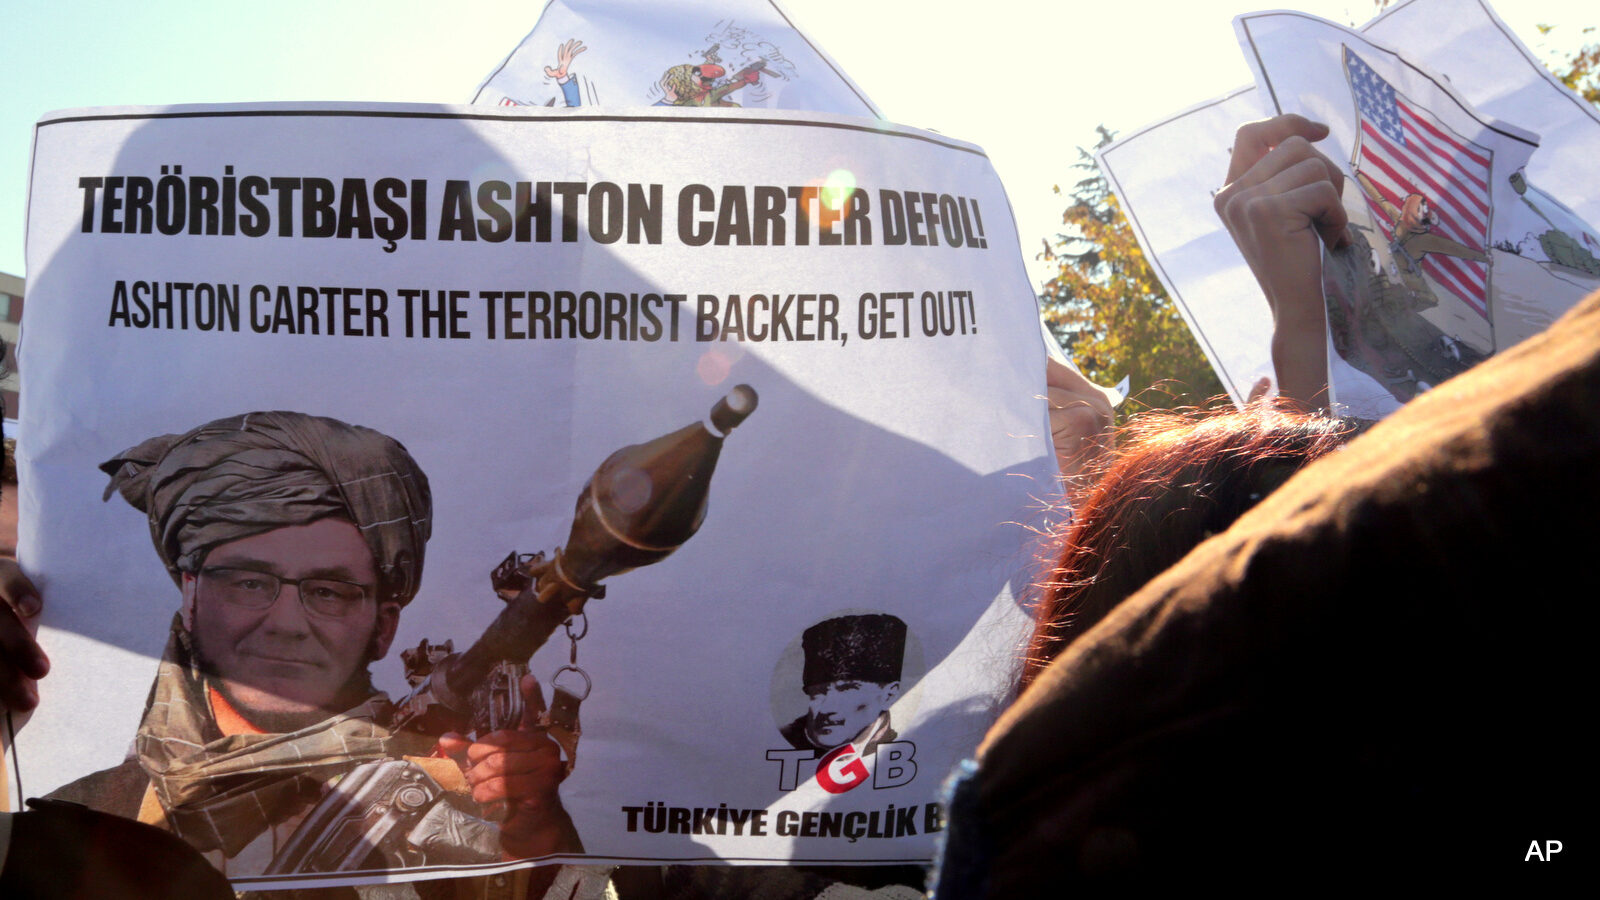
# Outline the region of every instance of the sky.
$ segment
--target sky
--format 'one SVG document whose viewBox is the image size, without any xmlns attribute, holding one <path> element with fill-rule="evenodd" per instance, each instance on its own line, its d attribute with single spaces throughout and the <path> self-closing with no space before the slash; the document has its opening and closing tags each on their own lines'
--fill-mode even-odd
<svg viewBox="0 0 1600 900">
<path fill-rule="evenodd" d="M 1082 2 L 1078 0 L 987 0 L 980 4 L 931 3 L 926 0 L 781 0 L 782 7 L 894 122 L 934 130 L 984 146 L 1003 180 L 1017 218 L 1020 241 L 1036 283 L 1047 271 L 1033 257 L 1058 228 L 1065 200 L 1051 190 L 1078 181 L 1076 147 L 1094 144 L 1096 125 L 1127 132 L 1251 80 L 1231 27 L 1232 16 L 1264 7 L 1237 0 Z M 0 0 L 6 74 L 0 84 L 0 271 L 24 275 L 24 229 L 28 167 L 33 122 L 50 110 L 93 106 L 300 100 L 462 103 L 533 26 L 545 0 L 275 0 L 269 3 L 222 0 L 51 0 Z M 1582 27 L 1596 23 L 1593 0 L 1518 0 L 1501 4 L 1500 14 L 1536 53 L 1566 54 L 1582 43 Z M 1373 0 L 1302 0 L 1293 7 L 1348 25 L 1371 17 Z M 1559 26 L 1548 38 L 1538 35 L 1536 24 Z"/>
</svg>

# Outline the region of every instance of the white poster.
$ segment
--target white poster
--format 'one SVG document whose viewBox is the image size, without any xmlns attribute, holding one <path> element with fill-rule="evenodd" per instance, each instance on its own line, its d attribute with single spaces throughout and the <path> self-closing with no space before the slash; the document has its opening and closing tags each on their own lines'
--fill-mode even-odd
<svg viewBox="0 0 1600 900">
<path fill-rule="evenodd" d="M 1247 264 L 1213 209 L 1212 199 L 1227 171 L 1233 136 L 1239 125 L 1262 116 L 1254 88 L 1245 88 L 1197 105 L 1160 122 L 1128 133 L 1099 152 L 1096 159 L 1114 191 L 1143 250 L 1235 403 L 1242 404 L 1259 377 L 1272 375 L 1270 348 L 1273 324 L 1270 310 Z"/>
<path fill-rule="evenodd" d="M 16 751 L 27 795 L 63 792 L 174 827 L 243 887 L 491 871 L 512 859 L 723 862 L 928 860 L 940 826 L 939 783 L 986 731 L 1028 625 L 1016 597 L 1032 573 L 1027 529 L 1053 484 L 1037 317 L 999 182 L 979 148 L 929 133 L 829 115 L 659 110 L 644 119 L 463 107 L 259 105 L 64 111 L 38 124 L 30 198 L 21 554 L 50 603 L 41 639 L 55 666 Z M 486 794 L 457 761 L 493 750 L 535 762 L 528 777 Z M 537 694 L 514 667 L 548 633 L 529 665 Z M 491 645 L 474 644 L 504 610 Z"/>
<path fill-rule="evenodd" d="M 1264 94 L 1280 111 L 1300 113 L 1330 126 L 1331 134 L 1318 147 L 1347 172 L 1343 197 L 1354 245 L 1349 252 L 1324 254 L 1324 290 L 1331 352 L 1330 400 L 1354 415 L 1378 419 L 1414 396 L 1543 329 L 1580 298 L 1600 286 L 1600 243 L 1578 219 L 1530 180 L 1526 167 L 1539 144 L 1538 135 L 1480 112 L 1453 89 L 1450 79 L 1350 30 L 1300 13 L 1263 13 L 1240 17 L 1236 23 Z"/>
<path fill-rule="evenodd" d="M 1212 208 L 1212 197 L 1226 170 L 1234 131 L 1241 123 L 1283 111 L 1305 111 L 1305 107 L 1274 106 L 1265 92 L 1246 87 L 1125 135 L 1099 154 L 1099 161 L 1123 205 L 1140 243 L 1236 401 L 1242 401 L 1257 378 L 1270 374 L 1271 316 L 1254 280 Z M 1581 247 L 1594 229 L 1584 224 L 1600 220 L 1600 191 L 1584 166 L 1573 163 L 1600 155 L 1600 113 L 1560 85 L 1481 0 L 1411 0 L 1391 8 L 1359 30 L 1363 37 L 1378 39 L 1415 62 L 1443 74 L 1451 89 L 1477 110 L 1539 135 L 1539 149 L 1530 157 L 1523 179 L 1528 199 L 1498 210 L 1504 219 L 1504 238 L 1528 256 L 1546 253 L 1543 244 L 1553 241 L 1561 258 L 1566 241 L 1549 231 L 1566 232 Z M 1335 355 L 1331 360 L 1335 381 L 1347 380 L 1353 371 Z M 1566 276 L 1581 279 L 1588 273 L 1581 258 L 1573 254 Z M 1285 53 L 1277 64 L 1298 67 L 1294 53 Z M 1342 104 L 1337 91 L 1321 101 Z M 1185 165 L 1171 164 L 1180 147 Z"/>
<path fill-rule="evenodd" d="M 876 107 L 823 50 L 796 29 L 785 12 L 772 0 L 663 3 L 643 0 L 549 0 L 533 30 L 486 79 L 470 101 L 475 104 L 561 107 L 732 107 L 820 111 L 881 118 Z"/>
</svg>

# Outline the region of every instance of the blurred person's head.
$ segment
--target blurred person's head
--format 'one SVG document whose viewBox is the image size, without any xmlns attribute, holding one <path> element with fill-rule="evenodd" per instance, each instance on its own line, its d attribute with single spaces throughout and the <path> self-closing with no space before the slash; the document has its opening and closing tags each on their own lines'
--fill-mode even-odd
<svg viewBox="0 0 1600 900">
<path fill-rule="evenodd" d="M 1025 661 L 1020 685 L 1025 688 L 1050 661 L 1121 602 L 1212 535 L 1220 533 L 1303 466 L 1345 443 L 1355 427 L 1349 420 L 1301 414 L 1267 403 L 1256 403 L 1236 412 L 1148 413 L 1129 421 L 1118 433 L 1115 448 L 1100 462 L 1101 472 L 1078 498 L 1071 519 L 1058 536 L 1060 551 L 1040 585 L 1035 630 Z"/>
</svg>

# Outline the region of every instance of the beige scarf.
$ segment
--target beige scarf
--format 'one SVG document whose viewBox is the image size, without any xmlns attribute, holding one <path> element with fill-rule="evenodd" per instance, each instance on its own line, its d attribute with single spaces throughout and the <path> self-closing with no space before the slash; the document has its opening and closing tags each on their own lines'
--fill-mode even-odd
<svg viewBox="0 0 1600 900">
<path fill-rule="evenodd" d="M 202 850 L 220 849 L 231 857 L 270 826 L 291 816 L 319 798 L 324 784 L 367 761 L 428 752 L 433 738 L 411 733 L 392 734 L 381 725 L 391 708 L 386 696 L 375 692 L 357 706 L 299 731 L 283 734 L 239 734 L 223 737 L 210 712 L 204 677 L 195 666 L 187 633 L 176 616 L 136 739 L 134 748 L 175 833 Z"/>
</svg>

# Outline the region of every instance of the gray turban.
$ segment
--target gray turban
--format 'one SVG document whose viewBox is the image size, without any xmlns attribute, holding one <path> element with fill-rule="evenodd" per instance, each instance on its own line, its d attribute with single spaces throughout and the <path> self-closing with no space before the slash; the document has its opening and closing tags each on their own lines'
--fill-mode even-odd
<svg viewBox="0 0 1600 900">
<path fill-rule="evenodd" d="M 104 498 L 117 491 L 132 505 L 148 515 L 154 545 L 176 583 L 183 572 L 195 572 L 214 547 L 283 527 L 305 525 L 329 517 L 349 519 L 360 531 L 372 553 L 379 576 L 379 600 L 406 603 L 416 594 L 422 573 L 425 544 L 431 533 L 431 496 L 426 476 L 399 442 L 379 432 L 333 419 L 292 412 L 257 412 L 212 421 L 185 434 L 153 437 L 100 465 L 111 478 Z"/>
</svg>

